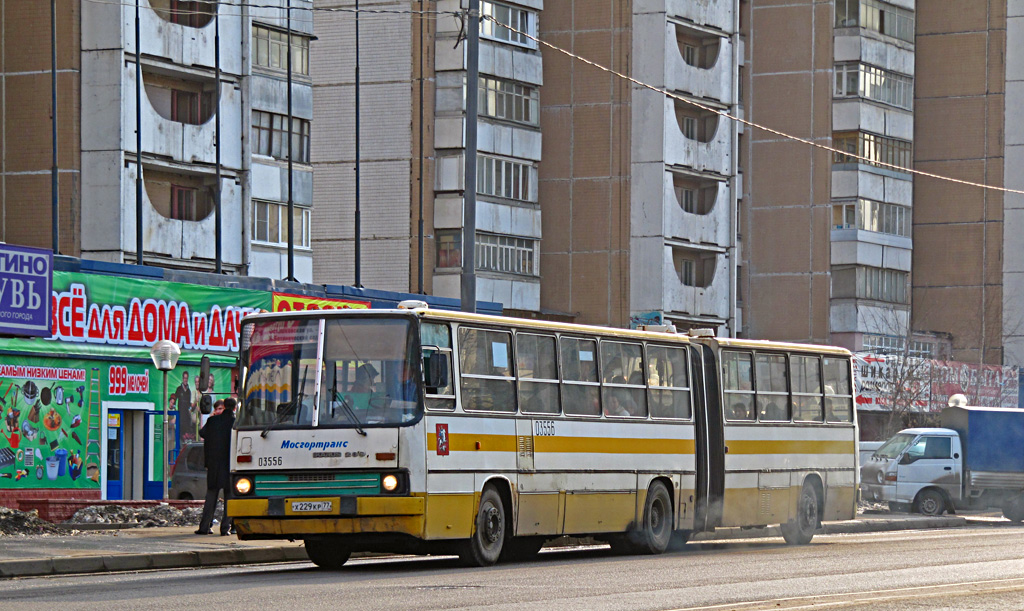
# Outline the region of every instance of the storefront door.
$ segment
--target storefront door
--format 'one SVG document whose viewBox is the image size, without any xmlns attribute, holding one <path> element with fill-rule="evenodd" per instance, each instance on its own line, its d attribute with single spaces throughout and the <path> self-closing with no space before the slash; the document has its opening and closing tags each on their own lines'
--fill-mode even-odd
<svg viewBox="0 0 1024 611">
<path fill-rule="evenodd" d="M 124 418 L 125 414 L 123 410 L 110 410 L 107 415 L 106 461 L 106 499 L 111 500 L 119 500 L 124 499 L 126 469 L 123 468 L 124 452 Z M 132 479 L 128 478 L 129 486 Z"/>
</svg>

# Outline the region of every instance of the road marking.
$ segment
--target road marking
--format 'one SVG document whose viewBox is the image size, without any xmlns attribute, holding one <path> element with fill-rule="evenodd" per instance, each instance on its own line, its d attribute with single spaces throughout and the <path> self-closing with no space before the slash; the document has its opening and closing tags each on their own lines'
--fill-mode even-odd
<svg viewBox="0 0 1024 611">
<path fill-rule="evenodd" d="M 730 603 L 706 606 L 669 609 L 664 611 L 709 611 L 723 609 L 742 611 L 762 609 L 785 610 L 817 609 L 876 603 L 906 599 L 930 598 L 938 596 L 966 596 L 982 590 L 987 594 L 1020 590 L 1024 590 L 1024 578 L 976 581 L 858 592 L 853 592 L 831 595 L 819 595 Z"/>
</svg>

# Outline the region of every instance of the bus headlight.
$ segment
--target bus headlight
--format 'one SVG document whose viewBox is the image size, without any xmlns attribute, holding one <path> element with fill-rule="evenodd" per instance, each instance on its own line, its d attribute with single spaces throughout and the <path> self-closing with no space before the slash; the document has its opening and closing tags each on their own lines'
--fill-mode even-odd
<svg viewBox="0 0 1024 611">
<path fill-rule="evenodd" d="M 252 483 L 250 479 L 245 477 L 241 477 L 235 481 L 235 491 L 240 495 L 246 495 L 250 493 L 252 489 Z"/>
<path fill-rule="evenodd" d="M 390 492 L 394 492 L 398 488 L 399 484 L 399 480 L 397 476 L 393 474 L 389 474 L 384 476 L 382 480 L 382 486 L 385 491 Z"/>
</svg>

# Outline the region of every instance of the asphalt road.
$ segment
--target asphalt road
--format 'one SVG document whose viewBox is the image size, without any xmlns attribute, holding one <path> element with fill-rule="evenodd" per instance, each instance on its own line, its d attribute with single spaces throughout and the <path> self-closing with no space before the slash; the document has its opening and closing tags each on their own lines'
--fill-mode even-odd
<svg viewBox="0 0 1024 611">
<path fill-rule="evenodd" d="M 819 536 L 808 546 L 790 548 L 777 539 L 768 539 L 692 544 L 685 551 L 653 557 L 614 556 L 604 549 L 545 552 L 535 561 L 478 569 L 461 568 L 452 558 L 363 559 L 334 572 L 319 571 L 308 563 L 7 580 L 0 583 L 0 609 L 30 610 L 195 608 L 282 610 L 301 609 L 520 609 L 527 608 L 596 610 L 625 609 L 1015 609 L 1024 607 L 1024 526 L 1005 524 L 943 530 Z"/>
</svg>

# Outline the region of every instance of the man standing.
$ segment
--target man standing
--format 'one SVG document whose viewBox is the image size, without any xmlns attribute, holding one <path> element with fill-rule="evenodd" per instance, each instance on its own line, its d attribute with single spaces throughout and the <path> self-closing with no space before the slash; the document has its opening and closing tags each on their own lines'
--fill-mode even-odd
<svg viewBox="0 0 1024 611">
<path fill-rule="evenodd" d="M 224 408 L 221 413 L 211 416 L 199 434 L 204 440 L 205 465 L 207 470 L 207 491 L 200 524 L 196 534 L 211 534 L 212 521 L 217 504 L 218 495 L 222 490 L 225 503 L 225 514 L 220 526 L 220 533 L 223 537 L 231 532 L 231 523 L 226 512 L 226 501 L 229 497 L 230 481 L 230 448 L 231 432 L 234 422 L 235 398 L 224 398 Z"/>
</svg>

